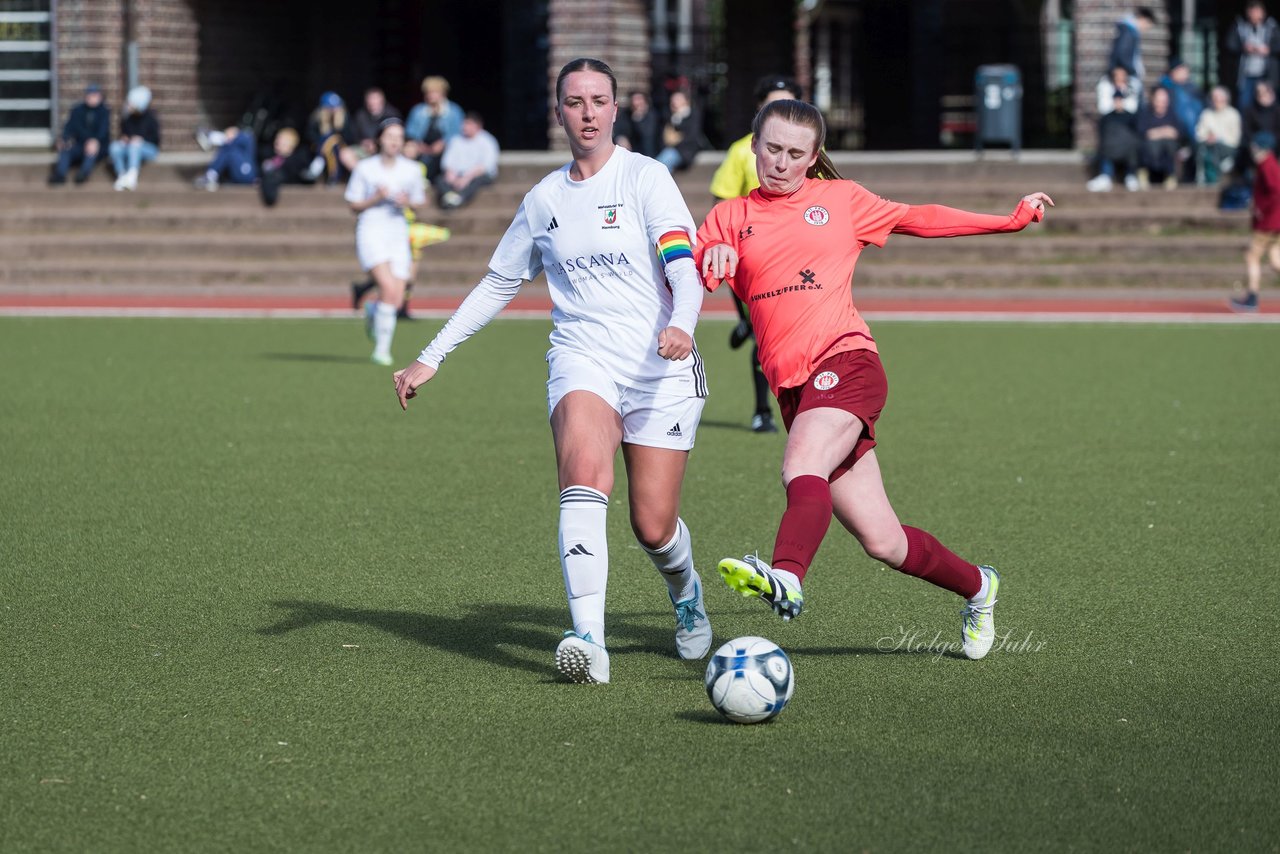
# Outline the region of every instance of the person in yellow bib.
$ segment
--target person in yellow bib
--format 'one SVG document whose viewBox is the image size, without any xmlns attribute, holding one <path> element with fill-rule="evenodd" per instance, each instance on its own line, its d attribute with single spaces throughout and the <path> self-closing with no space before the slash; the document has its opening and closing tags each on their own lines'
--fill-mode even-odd
<svg viewBox="0 0 1280 854">
<path fill-rule="evenodd" d="M 711 194 L 719 201 L 745 196 L 759 186 L 754 155 L 751 146 L 752 134 L 749 132 L 729 146 L 725 157 L 713 176 L 710 187 Z M 745 305 L 734 295 L 734 301 L 740 320 L 730 336 L 730 347 L 737 350 L 749 339 L 753 340 L 751 367 L 755 399 L 755 408 L 751 422 L 751 430 L 760 433 L 777 433 L 769 401 L 769 386 L 761 370 L 752 329 Z M 781 99 L 802 100 L 802 87 L 792 78 L 779 75 L 770 75 L 761 79 L 756 86 L 755 95 L 757 110 L 772 101 Z"/>
</svg>

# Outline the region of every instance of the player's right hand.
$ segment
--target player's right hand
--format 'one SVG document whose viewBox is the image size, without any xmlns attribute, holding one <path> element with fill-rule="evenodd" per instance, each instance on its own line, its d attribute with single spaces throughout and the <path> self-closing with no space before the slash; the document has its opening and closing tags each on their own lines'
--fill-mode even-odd
<svg viewBox="0 0 1280 854">
<path fill-rule="evenodd" d="M 702 266 L 702 275 L 704 279 L 712 278 L 720 280 L 727 278 L 733 278 L 736 274 L 736 268 L 738 257 L 736 250 L 727 244 L 721 243 L 710 247 L 703 255 Z"/>
<path fill-rule="evenodd" d="M 434 377 L 436 369 L 415 360 L 407 367 L 395 372 L 393 376 L 397 398 L 402 409 L 407 411 L 407 401 L 417 396 L 417 389 Z"/>
</svg>

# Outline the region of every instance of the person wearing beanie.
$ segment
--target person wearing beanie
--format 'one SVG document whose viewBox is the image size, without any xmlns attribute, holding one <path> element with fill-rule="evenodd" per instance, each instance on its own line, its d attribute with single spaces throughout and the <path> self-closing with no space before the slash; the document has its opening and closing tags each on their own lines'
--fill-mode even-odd
<svg viewBox="0 0 1280 854">
<path fill-rule="evenodd" d="M 160 126 L 157 117 L 151 107 L 152 94 L 150 89 L 144 86 L 136 86 L 126 95 L 126 110 L 121 122 L 120 136 L 110 146 L 109 152 L 117 177 L 114 187 L 117 191 L 136 189 L 141 165 L 157 158 L 161 142 Z"/>
<path fill-rule="evenodd" d="M 60 135 L 56 141 L 58 156 L 48 179 L 50 185 L 64 184 L 72 166 L 79 165 L 74 181 L 77 185 L 87 181 L 95 165 L 105 154 L 110 140 L 110 109 L 105 104 L 101 87 L 94 82 L 86 87 L 82 102 L 73 107 Z"/>
</svg>

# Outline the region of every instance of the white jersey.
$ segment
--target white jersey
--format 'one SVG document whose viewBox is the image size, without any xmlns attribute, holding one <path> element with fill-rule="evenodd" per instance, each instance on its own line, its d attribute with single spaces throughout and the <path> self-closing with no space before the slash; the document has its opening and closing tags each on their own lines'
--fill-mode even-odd
<svg viewBox="0 0 1280 854">
<path fill-rule="evenodd" d="M 389 197 L 402 193 L 406 195 L 410 206 L 424 205 L 426 201 L 425 179 L 421 165 L 402 156 L 398 156 L 390 166 L 386 165 L 380 155 L 374 155 L 359 162 L 352 174 L 344 195 L 345 201 L 357 203 L 366 201 L 381 187 L 385 188 Z M 360 213 L 357 222 L 357 230 L 388 228 L 396 230 L 403 229 L 407 236 L 407 227 L 402 206 L 388 198 Z"/>
<path fill-rule="evenodd" d="M 574 352 L 596 361 L 622 385 L 656 392 L 702 397 L 706 395 L 705 372 L 697 350 L 680 362 L 665 360 L 656 353 L 658 332 L 674 324 L 691 332 L 697 315 L 672 323 L 673 298 L 658 249 L 660 242 L 669 248 L 669 258 L 686 258 L 696 230 L 687 206 L 667 169 L 656 161 L 618 147 L 600 171 L 584 181 L 571 180 L 568 165 L 548 175 L 530 190 L 490 261 L 490 270 L 502 278 L 531 280 L 545 270 L 553 305 L 552 352 Z"/>
</svg>

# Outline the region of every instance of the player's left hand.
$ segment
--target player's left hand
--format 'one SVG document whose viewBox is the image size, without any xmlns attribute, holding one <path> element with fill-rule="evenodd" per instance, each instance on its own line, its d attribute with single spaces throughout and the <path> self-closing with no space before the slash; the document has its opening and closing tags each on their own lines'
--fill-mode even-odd
<svg viewBox="0 0 1280 854">
<path fill-rule="evenodd" d="M 681 329 L 673 326 L 669 326 L 660 332 L 657 339 L 657 354 L 666 360 L 677 361 L 684 359 L 692 352 L 693 344 L 692 338 L 688 333 Z"/>
<path fill-rule="evenodd" d="M 1055 206 L 1053 201 L 1045 192 L 1036 192 L 1023 197 L 1021 201 L 1028 203 L 1034 209 L 1040 212 L 1041 218 L 1047 209 L 1046 206 Z"/>
<path fill-rule="evenodd" d="M 416 397 L 419 388 L 434 377 L 436 369 L 415 360 L 409 366 L 394 373 L 393 377 L 396 395 L 402 410 L 407 410 L 407 401 Z"/>
</svg>

